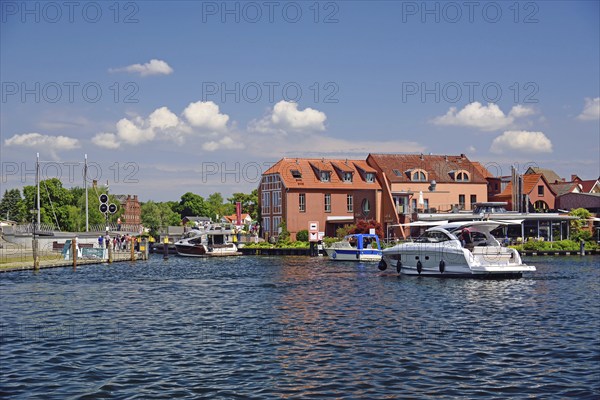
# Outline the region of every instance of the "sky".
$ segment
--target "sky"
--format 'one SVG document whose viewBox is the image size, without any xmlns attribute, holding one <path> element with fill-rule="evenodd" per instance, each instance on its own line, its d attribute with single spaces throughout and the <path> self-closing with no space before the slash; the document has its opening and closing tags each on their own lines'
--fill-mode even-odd
<svg viewBox="0 0 600 400">
<path fill-rule="evenodd" d="M 391 1 L 217 1 L 29 2 L 1 0 L 0 5 L 0 137 L 1 191 L 35 184 L 35 160 L 39 152 L 42 178 L 60 177 L 66 187 L 83 186 L 83 162 L 87 154 L 89 180 L 96 179 L 114 194 L 137 194 L 142 201 L 178 200 L 186 191 L 199 194 L 249 192 L 257 187 L 261 173 L 283 157 L 365 158 L 369 153 L 463 154 L 487 166 L 494 175 L 509 175 L 511 165 L 522 173 L 530 166 L 554 169 L 560 176 L 594 179 L 600 175 L 600 1 L 453 2 Z"/>
</svg>

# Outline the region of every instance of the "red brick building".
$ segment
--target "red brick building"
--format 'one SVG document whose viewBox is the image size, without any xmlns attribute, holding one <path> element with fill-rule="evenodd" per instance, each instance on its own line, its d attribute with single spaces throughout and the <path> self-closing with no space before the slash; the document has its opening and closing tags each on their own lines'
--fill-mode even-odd
<svg viewBox="0 0 600 400">
<path fill-rule="evenodd" d="M 117 195 L 115 196 L 119 201 L 123 212 L 121 216 L 122 224 L 125 225 L 141 225 L 141 206 L 137 195 Z"/>
<path fill-rule="evenodd" d="M 522 194 L 527 196 L 529 200 L 528 204 L 530 212 L 536 211 L 540 212 L 544 212 L 556 209 L 555 203 L 556 193 L 543 174 L 539 173 L 528 173 L 522 176 Z M 512 202 L 513 186 L 512 182 L 509 182 L 503 192 L 491 198 L 490 201 L 503 201 L 508 203 L 507 210 L 514 210 L 515 208 Z"/>
<path fill-rule="evenodd" d="M 320 230 L 328 236 L 335 236 L 336 229 L 347 224 L 352 224 L 361 219 L 378 219 L 381 196 L 381 186 L 377 179 L 376 170 L 368 165 L 365 160 L 329 159 L 308 159 L 284 158 L 263 173 L 261 182 L 258 190 L 261 209 L 262 228 L 265 236 L 277 236 L 281 222 L 284 221 L 293 241 L 298 231 L 308 229 L 310 221 L 318 221 Z"/>
</svg>

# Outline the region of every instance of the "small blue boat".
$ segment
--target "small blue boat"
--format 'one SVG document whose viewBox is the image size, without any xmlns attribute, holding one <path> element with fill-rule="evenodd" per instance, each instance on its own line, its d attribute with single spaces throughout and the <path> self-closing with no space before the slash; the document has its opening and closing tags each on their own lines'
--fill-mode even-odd
<svg viewBox="0 0 600 400">
<path fill-rule="evenodd" d="M 375 234 L 352 234 L 347 236 L 341 241 L 333 243 L 330 247 L 324 248 L 331 260 L 350 261 L 377 262 L 381 260 L 382 252 L 379 237 Z"/>
</svg>

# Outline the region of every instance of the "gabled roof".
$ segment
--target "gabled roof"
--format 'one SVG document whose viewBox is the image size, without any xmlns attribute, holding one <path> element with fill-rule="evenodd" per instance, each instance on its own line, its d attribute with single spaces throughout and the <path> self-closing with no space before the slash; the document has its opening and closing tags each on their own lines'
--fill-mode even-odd
<svg viewBox="0 0 600 400">
<path fill-rule="evenodd" d="M 545 169 L 537 167 L 529 167 L 527 171 L 526 171 L 524 175 L 535 174 L 540 174 L 544 175 L 545 179 L 546 179 L 547 183 L 551 183 L 564 182 L 564 180 L 557 174 L 552 170 L 548 169 Z"/>
<path fill-rule="evenodd" d="M 600 185 L 600 177 L 599 179 L 593 180 L 582 180 L 579 182 L 582 186 L 582 192 L 586 193 L 590 193 L 596 185 Z"/>
<path fill-rule="evenodd" d="M 494 176 L 490 173 L 488 169 L 479 162 L 475 161 L 472 161 L 473 166 L 477 169 L 482 176 L 487 179 L 488 178 L 493 178 Z"/>
<path fill-rule="evenodd" d="M 227 221 L 232 222 L 236 221 L 237 220 L 237 216 L 236 214 L 232 214 L 234 215 L 223 216 Z M 251 219 L 250 215 L 247 213 L 242 213 L 241 216 L 242 221 L 247 219 Z"/>
<path fill-rule="evenodd" d="M 556 183 L 550 184 L 551 187 L 558 197 L 559 194 L 560 195 L 572 192 L 578 192 L 580 182 L 565 182 L 563 183 Z"/>
<path fill-rule="evenodd" d="M 528 194 L 532 192 L 537 186 L 539 181 L 542 180 L 553 194 L 556 195 L 556 193 L 548 183 L 544 175 L 540 174 L 536 174 L 530 173 L 522 176 L 523 182 L 523 194 Z M 512 182 L 509 182 L 503 191 L 498 195 L 494 196 L 494 198 L 502 198 L 506 197 L 510 198 L 512 195 Z"/>
<path fill-rule="evenodd" d="M 325 189 L 379 189 L 381 188 L 378 182 L 366 182 L 365 178 L 360 169 L 370 172 L 377 172 L 363 161 L 365 160 L 325 159 L 291 158 L 283 158 L 262 174 L 264 175 L 278 174 L 286 188 Z M 317 173 L 319 171 L 334 171 L 334 164 L 348 170 L 353 173 L 353 178 L 352 182 L 344 182 L 340 174 L 332 173 L 329 182 L 322 182 Z M 292 174 L 292 170 L 298 171 L 302 177 L 296 179 Z"/>
<path fill-rule="evenodd" d="M 450 172 L 462 170 L 469 172 L 470 178 L 469 183 L 488 183 L 478 168 L 464 155 L 455 156 L 433 155 L 403 154 L 370 154 L 367 159 L 370 164 L 375 166 L 383 171 L 388 179 L 392 183 L 397 183 L 412 182 L 407 171 L 415 169 L 421 169 L 427 172 L 427 180 L 430 181 L 434 180 L 438 183 L 457 183 Z M 400 176 L 393 171 L 396 170 L 400 172 Z"/>
</svg>

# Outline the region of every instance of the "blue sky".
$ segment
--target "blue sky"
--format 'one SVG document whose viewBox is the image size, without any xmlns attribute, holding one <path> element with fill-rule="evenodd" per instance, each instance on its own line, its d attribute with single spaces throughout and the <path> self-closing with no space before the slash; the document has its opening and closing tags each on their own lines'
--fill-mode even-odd
<svg viewBox="0 0 600 400">
<path fill-rule="evenodd" d="M 82 161 L 86 153 L 101 182 L 108 182 L 112 192 L 138 194 L 142 200 L 176 200 L 188 190 L 205 196 L 217 191 L 227 195 L 256 188 L 260 172 L 284 156 L 363 158 L 370 152 L 461 154 L 508 175 L 511 164 L 523 171 L 530 165 L 550 168 L 567 178 L 573 173 L 588 179 L 600 176 L 600 10 L 598 1 L 568 2 L 413 2 L 409 1 L 183 2 L 138 1 L 134 2 L 24 2 L 1 1 L 0 76 L 2 84 L 0 124 L 1 190 L 32 184 L 35 154 L 40 151 L 46 177 L 61 176 L 66 186 L 82 185 L 81 168 L 68 163 Z"/>
</svg>

